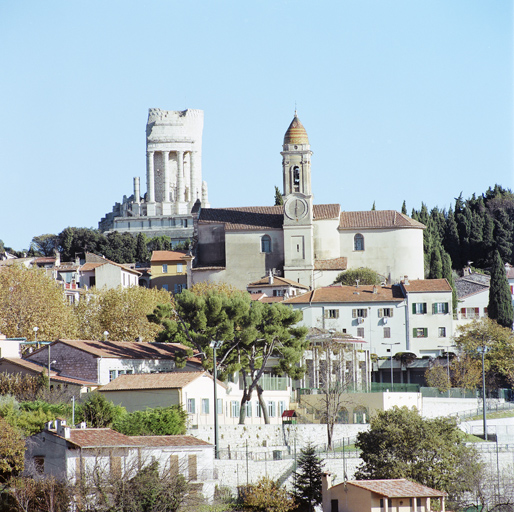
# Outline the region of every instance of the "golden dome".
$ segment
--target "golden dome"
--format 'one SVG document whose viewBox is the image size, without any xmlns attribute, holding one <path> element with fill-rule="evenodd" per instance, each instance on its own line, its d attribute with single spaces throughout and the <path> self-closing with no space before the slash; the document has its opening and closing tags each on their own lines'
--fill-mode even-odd
<svg viewBox="0 0 514 512">
<path fill-rule="evenodd" d="M 305 129 L 295 113 L 294 118 L 286 132 L 284 138 L 283 145 L 290 144 L 309 144 L 307 133 Z"/>
</svg>

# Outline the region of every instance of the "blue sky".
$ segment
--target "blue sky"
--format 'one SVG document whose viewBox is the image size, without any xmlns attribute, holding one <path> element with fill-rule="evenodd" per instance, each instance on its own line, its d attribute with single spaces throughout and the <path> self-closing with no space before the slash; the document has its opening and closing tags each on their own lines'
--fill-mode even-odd
<svg viewBox="0 0 514 512">
<path fill-rule="evenodd" d="M 204 110 L 203 169 L 212 207 L 273 204 L 274 185 L 282 186 L 280 146 L 297 104 L 299 118 L 306 127 L 314 154 L 312 158 L 312 187 L 316 203 L 339 203 L 346 211 L 370 209 L 375 200 L 377 209 L 400 209 L 405 198 L 409 212 L 422 204 L 447 208 L 462 191 L 465 198 L 497 183 L 513 189 L 513 3 L 508 0 L 420 0 L 258 1 L 97 1 L 81 2 L 28 0 L 21 2 L 0 2 L 0 187 L 1 195 L 0 240 L 16 249 L 28 248 L 33 235 L 59 232 L 67 226 L 95 227 L 102 216 L 132 190 L 132 178 L 140 175 L 145 190 L 145 130 L 148 108 Z"/>
</svg>

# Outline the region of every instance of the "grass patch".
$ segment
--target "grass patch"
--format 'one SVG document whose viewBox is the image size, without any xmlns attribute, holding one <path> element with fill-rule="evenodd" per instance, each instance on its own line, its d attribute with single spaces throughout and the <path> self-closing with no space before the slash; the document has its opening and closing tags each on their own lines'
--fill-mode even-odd
<svg viewBox="0 0 514 512">
<path fill-rule="evenodd" d="M 487 419 L 496 419 L 509 418 L 514 417 L 514 409 L 510 409 L 510 410 L 499 411 L 495 412 L 488 412 L 486 415 Z M 474 416 L 465 419 L 465 420 L 462 421 L 466 421 L 479 420 L 483 418 L 482 414 Z"/>
</svg>

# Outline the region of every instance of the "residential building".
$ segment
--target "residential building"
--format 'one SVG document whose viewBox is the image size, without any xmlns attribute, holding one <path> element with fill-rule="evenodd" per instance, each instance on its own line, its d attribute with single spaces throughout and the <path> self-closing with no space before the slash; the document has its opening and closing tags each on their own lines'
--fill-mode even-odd
<svg viewBox="0 0 514 512">
<path fill-rule="evenodd" d="M 150 287 L 164 289 L 175 294 L 180 293 L 183 289 L 191 288 L 191 268 L 192 256 L 184 252 L 172 251 L 153 251 L 151 258 L 151 274 Z"/>
<path fill-rule="evenodd" d="M 404 479 L 346 481 L 333 486 L 331 482 L 332 478 L 330 473 L 325 473 L 322 478 L 322 512 L 409 512 L 413 511 L 420 512 L 428 512 L 434 509 L 445 512 L 445 500 L 447 493 Z M 431 502 L 435 501 L 436 508 L 432 508 Z"/>
<path fill-rule="evenodd" d="M 58 340 L 27 355 L 25 360 L 45 365 L 49 359 L 53 360 L 52 367 L 59 375 L 95 382 L 100 385 L 105 385 L 120 375 L 142 373 L 157 373 L 174 371 L 176 367 L 175 360 L 176 355 L 183 357 L 187 347 L 174 343 L 121 342 L 85 340 Z M 193 357 L 188 359 L 185 367 L 191 371 L 201 370 L 200 361 Z"/>
<path fill-rule="evenodd" d="M 273 275 L 273 273 L 270 269 L 269 275 L 266 277 L 257 281 L 247 284 L 247 291 L 252 294 L 252 299 L 257 294 L 260 298 L 257 300 L 263 300 L 262 294 L 266 298 L 272 298 L 276 301 L 279 301 L 305 293 L 310 289 L 308 287 L 297 282 Z"/>
<path fill-rule="evenodd" d="M 119 287 L 126 288 L 133 286 L 138 286 L 138 279 L 141 273 L 133 268 L 113 262 L 102 257 L 91 253 L 86 253 L 86 260 L 79 270 L 81 287 L 111 288 L 115 288 Z"/>
<path fill-rule="evenodd" d="M 489 296 L 490 276 L 472 272 L 470 268 L 464 270 L 464 276 L 455 280 L 455 285 L 458 299 L 457 312 L 457 316 L 455 324 L 455 328 L 466 324 L 474 320 L 478 320 L 487 316 L 487 311 Z"/>
<path fill-rule="evenodd" d="M 93 476 L 97 479 L 108 478 L 132 478 L 139 469 L 154 461 L 159 462 L 159 470 L 170 475 L 180 473 L 210 501 L 213 497 L 216 483 L 214 464 L 214 449 L 213 445 L 190 436 L 127 436 L 107 428 L 86 428 L 84 423 L 78 428 L 69 427 L 64 420 L 47 423 L 45 430 L 28 438 L 25 456 L 25 470 L 50 476 L 75 484 L 82 479 L 91 483 Z"/>
</svg>

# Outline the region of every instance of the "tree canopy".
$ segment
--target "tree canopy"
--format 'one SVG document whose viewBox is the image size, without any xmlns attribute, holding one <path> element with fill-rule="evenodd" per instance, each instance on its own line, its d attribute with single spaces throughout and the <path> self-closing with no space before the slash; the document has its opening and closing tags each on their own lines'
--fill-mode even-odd
<svg viewBox="0 0 514 512">
<path fill-rule="evenodd" d="M 489 318 L 497 321 L 498 324 L 504 327 L 512 328 L 514 317 L 514 312 L 512 302 L 512 297 L 508 280 L 506 275 L 505 268 L 501 259 L 499 252 L 495 251 L 493 259 L 493 264 L 491 270 L 491 277 L 489 291 L 488 314 Z"/>
<path fill-rule="evenodd" d="M 355 286 L 357 279 L 360 285 L 376 285 L 380 284 L 383 279 L 377 272 L 369 268 L 365 267 L 363 267 L 356 269 L 350 269 L 343 272 L 338 275 L 333 283 L 339 283 L 343 285 Z"/>
<path fill-rule="evenodd" d="M 457 504 L 465 493 L 472 489 L 472 483 L 483 468 L 474 449 L 466 446 L 462 440 L 462 434 L 453 418 L 424 419 L 415 409 L 394 407 L 388 410 L 378 412 L 371 420 L 369 430 L 358 433 L 356 446 L 360 449 L 363 462 L 359 467 L 356 476 L 357 480 L 406 478 L 436 489 L 448 492 L 450 501 Z"/>
<path fill-rule="evenodd" d="M 0 483 L 4 483 L 12 477 L 17 475 L 23 471 L 24 467 L 25 442 L 20 432 L 9 424 L 4 418 L 0 417 L 0 429 L 1 433 L 0 438 Z"/>
<path fill-rule="evenodd" d="M 265 421 L 267 423 L 267 410 L 262 399 L 262 391 L 259 382 L 268 363 L 277 358 L 274 369 L 276 373 L 285 373 L 295 378 L 300 377 L 303 373 L 303 368 L 299 366 L 302 354 L 307 347 L 305 339 L 307 329 L 294 326 L 301 320 L 301 313 L 281 304 L 266 304 L 252 300 L 247 293 L 220 287 L 211 286 L 192 290 L 185 290 L 175 297 L 175 306 L 167 305 L 160 305 L 150 317 L 153 321 L 162 325 L 163 329 L 156 340 L 163 342 L 180 342 L 197 351 L 205 369 L 213 371 L 213 349 L 210 342 L 221 344 L 217 352 L 218 360 L 217 368 L 219 377 L 223 380 L 231 373 L 241 372 L 244 390 L 240 411 L 240 423 L 245 421 L 245 404 L 251 397 L 253 390 L 257 391 Z"/>
</svg>

